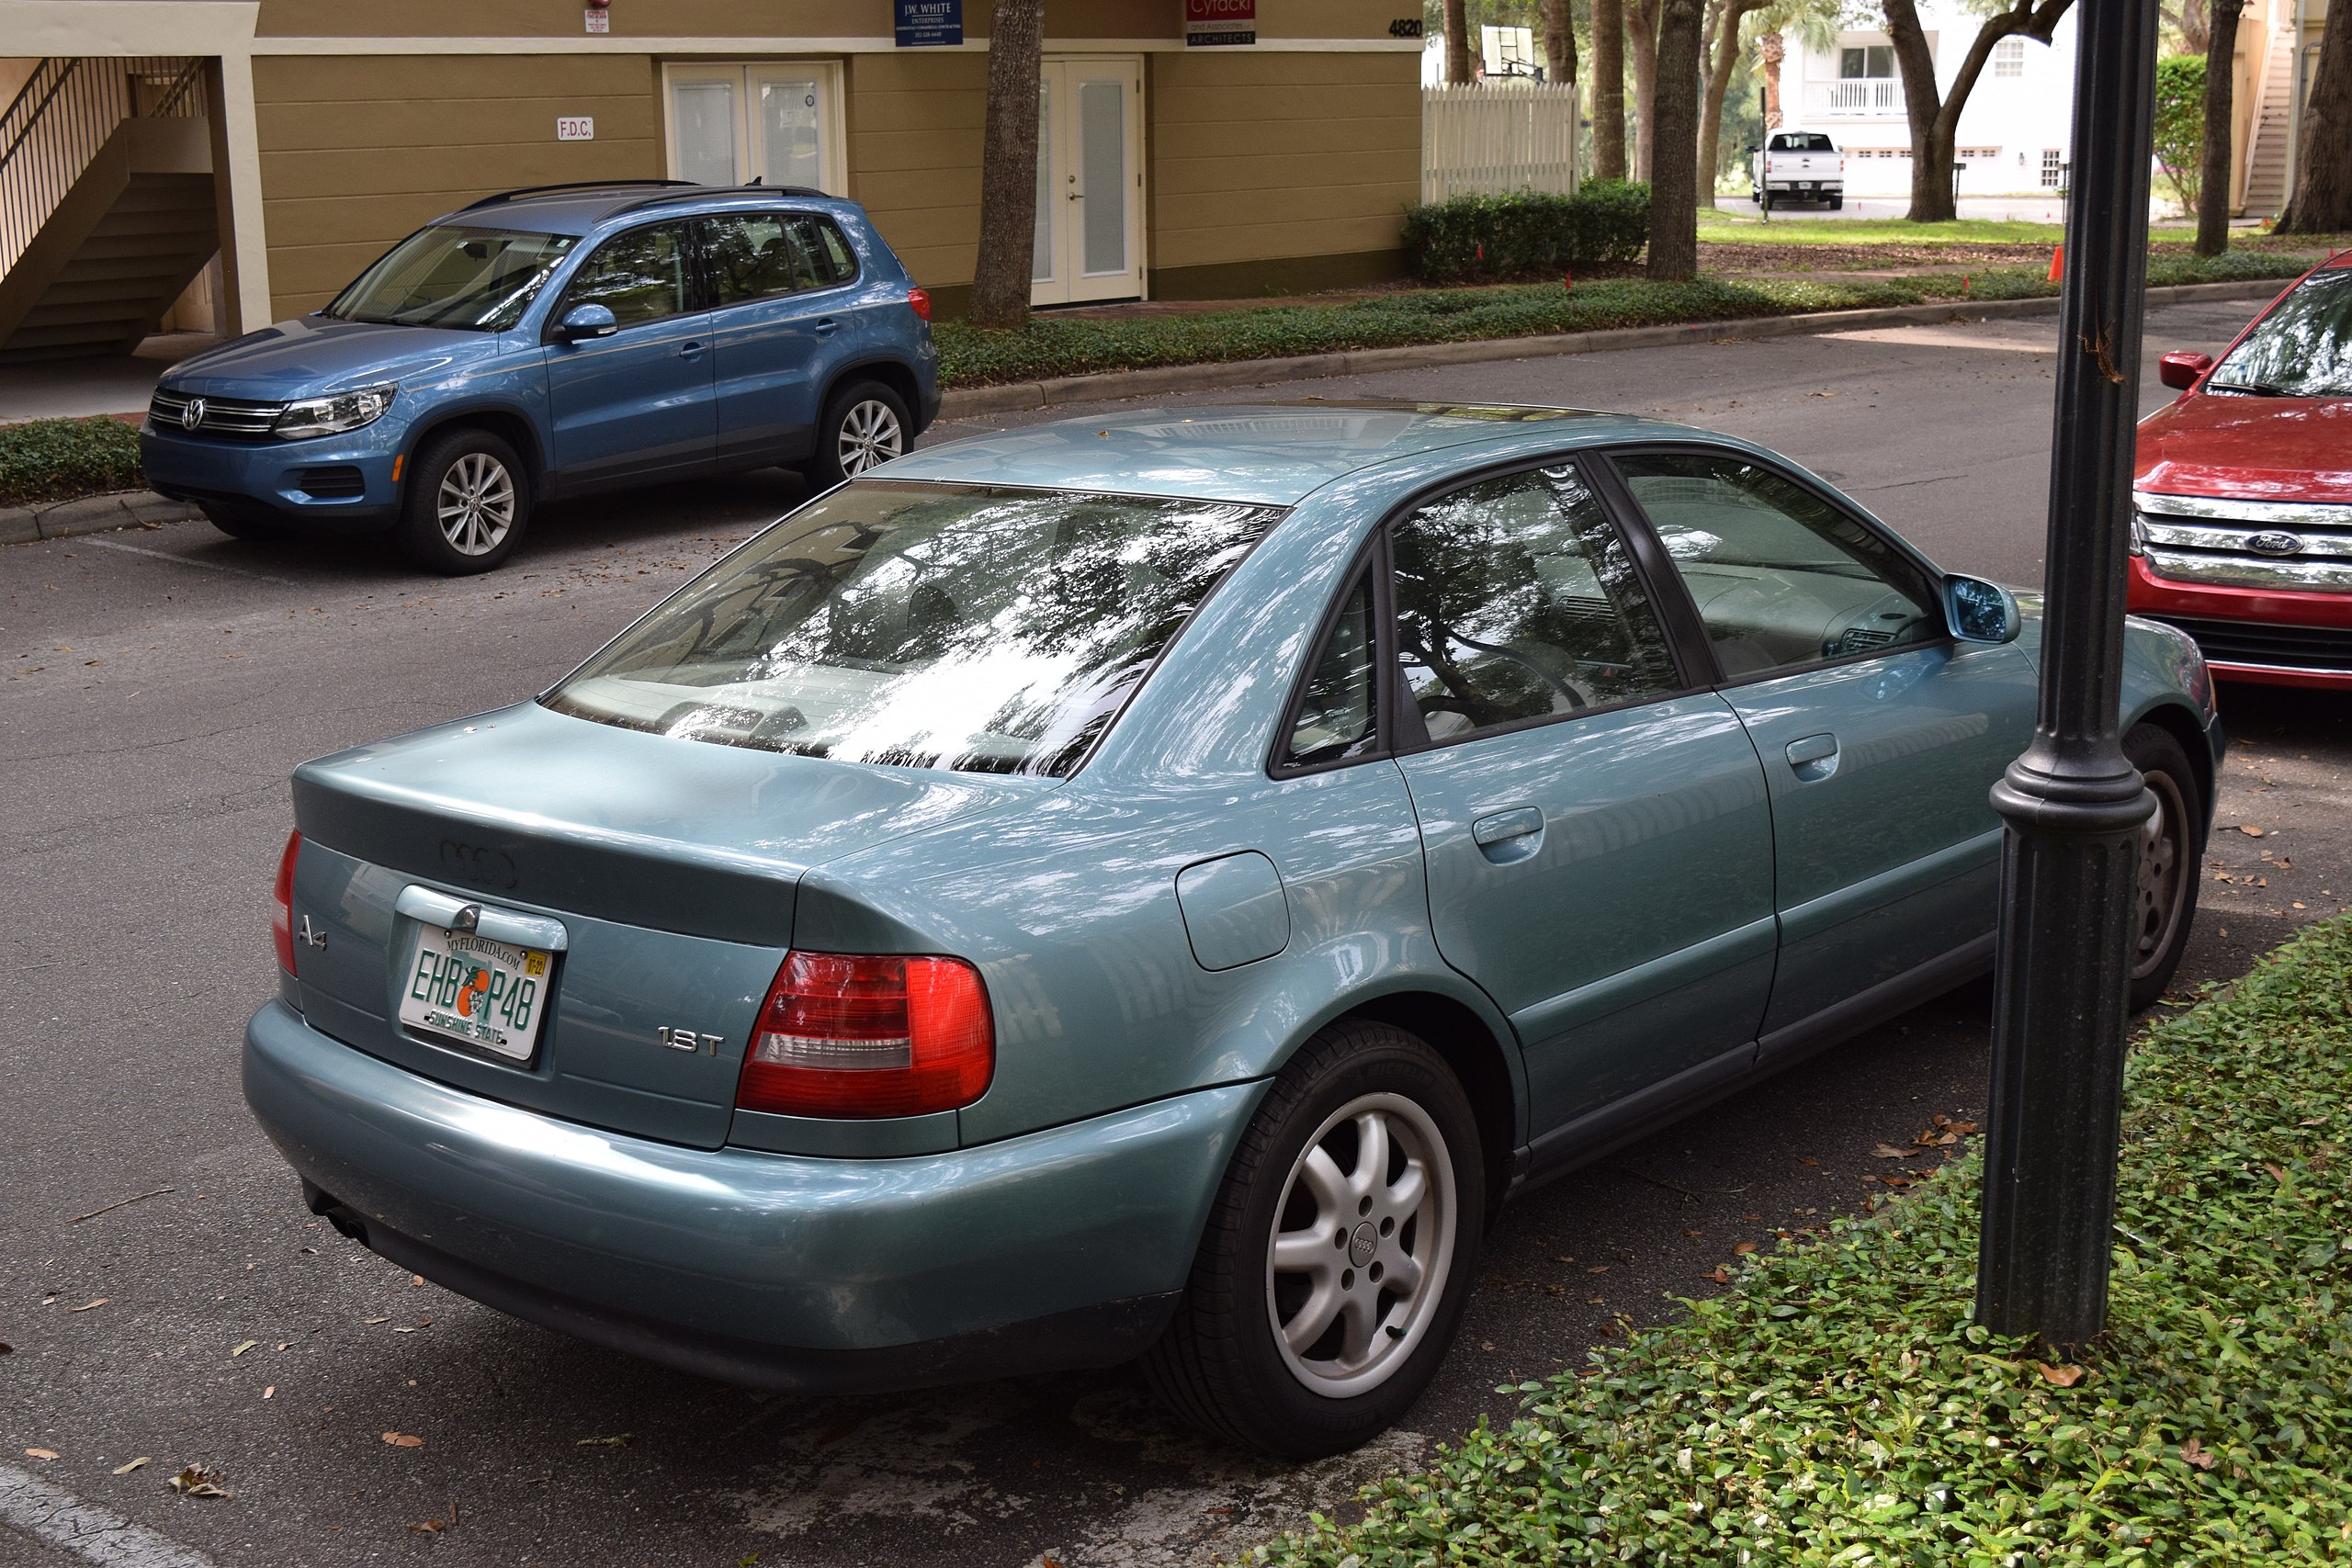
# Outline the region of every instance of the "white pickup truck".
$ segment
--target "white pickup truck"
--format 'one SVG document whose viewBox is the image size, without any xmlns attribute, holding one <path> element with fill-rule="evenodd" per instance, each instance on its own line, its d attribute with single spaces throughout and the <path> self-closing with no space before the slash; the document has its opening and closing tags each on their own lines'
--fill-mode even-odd
<svg viewBox="0 0 2352 1568">
<path fill-rule="evenodd" d="M 1755 186 L 1754 199 L 1765 209 L 1796 201 L 1826 203 L 1833 211 L 1843 208 L 1844 157 L 1827 134 L 1815 131 L 1778 131 L 1770 134 L 1762 149 L 1751 149 L 1751 172 Z"/>
</svg>

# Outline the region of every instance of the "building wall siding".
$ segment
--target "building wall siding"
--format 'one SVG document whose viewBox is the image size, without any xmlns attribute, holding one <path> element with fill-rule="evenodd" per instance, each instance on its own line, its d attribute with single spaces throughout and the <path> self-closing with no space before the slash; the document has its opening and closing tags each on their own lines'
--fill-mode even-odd
<svg viewBox="0 0 2352 1568">
<path fill-rule="evenodd" d="M 846 118 L 850 196 L 865 206 L 879 231 L 918 280 L 945 286 L 967 285 L 974 275 L 978 236 L 978 196 L 986 102 L 987 56 L 981 52 L 911 51 L 848 57 Z"/>
<path fill-rule="evenodd" d="M 663 172 L 656 66 L 646 56 L 570 54 L 540 56 L 265 56 L 254 61 L 256 115 L 273 314 L 282 320 L 324 303 L 388 246 L 435 216 L 496 191 L 527 186 L 594 179 L 660 177 Z M 594 115 L 595 141 L 558 143 L 553 124 L 558 115 Z"/>
<path fill-rule="evenodd" d="M 1374 254 L 1397 251 L 1404 207 L 1419 199 L 1421 114 L 1417 56 L 1405 52 L 1269 52 L 1204 51 L 1150 55 L 1146 98 L 1152 269 L 1157 273 L 1307 257 Z"/>
</svg>

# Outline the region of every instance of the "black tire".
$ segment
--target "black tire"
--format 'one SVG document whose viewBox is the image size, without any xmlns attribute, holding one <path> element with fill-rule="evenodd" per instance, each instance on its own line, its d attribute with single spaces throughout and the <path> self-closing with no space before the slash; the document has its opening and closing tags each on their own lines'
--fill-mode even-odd
<svg viewBox="0 0 2352 1568">
<path fill-rule="evenodd" d="M 2130 731 L 2123 739 L 2123 753 L 2143 773 L 2158 804 L 2157 815 L 2142 840 L 2132 929 L 2130 1007 L 2135 1013 L 2154 1006 L 2177 973 L 2191 932 L 2200 879 L 2199 873 L 2207 818 L 2199 780 L 2182 746 L 2168 730 L 2144 723 Z"/>
<path fill-rule="evenodd" d="M 1274 1081 L 1229 1163 L 1175 1319 L 1144 1359 L 1145 1375 L 1159 1398 L 1188 1421 L 1233 1442 L 1301 1461 L 1356 1449 L 1397 1420 L 1424 1389 L 1450 1346 L 1473 1286 L 1487 1199 L 1476 1118 L 1458 1079 L 1429 1044 L 1395 1026 L 1359 1021 L 1331 1026 L 1308 1042 Z M 1357 1131 L 1374 1119 L 1387 1153 L 1377 1181 L 1363 1176 L 1367 1140 Z M 1290 1257 L 1306 1264 L 1276 1269 L 1276 1235 L 1291 1236 Z M 1319 1335 L 1301 1349 L 1287 1341 L 1278 1320 Z M 1411 1188 L 1417 1156 L 1420 1195 L 1408 1213 L 1392 1197 Z M 1329 1156 L 1319 1167 L 1339 1184 L 1318 1184 L 1306 1161 L 1316 1148 Z M 1391 1288 L 1409 1268 L 1418 1284 L 1405 1296 Z"/>
<path fill-rule="evenodd" d="M 1844 205 L 1842 196 L 1829 199 L 1827 204 L 1830 210 L 1842 210 Z"/>
<path fill-rule="evenodd" d="M 494 570 L 509 558 L 527 529 L 532 509 L 529 472 L 513 447 L 498 436 L 481 429 L 459 428 L 433 437 L 416 454 L 407 471 L 394 537 L 403 554 L 419 568 L 442 575 L 471 575 Z"/>
<path fill-rule="evenodd" d="M 911 416 L 901 396 L 879 381 L 862 380 L 837 389 L 829 400 L 815 433 L 815 449 L 801 468 L 813 491 L 825 491 L 874 466 L 910 450 L 913 442 Z"/>
<path fill-rule="evenodd" d="M 288 532 L 283 524 L 255 513 L 239 511 L 224 505 L 204 504 L 200 508 L 209 521 L 219 530 L 229 536 L 242 540 L 262 542 L 283 539 Z"/>
</svg>

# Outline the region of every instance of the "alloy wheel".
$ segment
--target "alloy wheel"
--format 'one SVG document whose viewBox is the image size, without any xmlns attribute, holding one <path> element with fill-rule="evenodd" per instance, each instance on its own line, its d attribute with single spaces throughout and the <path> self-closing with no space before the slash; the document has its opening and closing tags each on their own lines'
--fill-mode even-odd
<svg viewBox="0 0 2352 1568">
<path fill-rule="evenodd" d="M 867 399 L 853 404 L 844 414 L 837 433 L 837 454 L 841 473 L 851 478 L 902 454 L 905 435 L 898 413 L 879 399 Z"/>
<path fill-rule="evenodd" d="M 436 499 L 436 521 L 444 539 L 460 555 L 471 558 L 490 554 L 505 538 L 514 521 L 516 500 L 514 482 L 506 467 L 495 457 L 481 451 L 460 455 L 443 474 Z"/>
<path fill-rule="evenodd" d="M 1346 1398 L 1376 1388 L 1408 1360 L 1429 1330 L 1442 1300 L 1459 1213 L 1452 1160 L 1437 1124 L 1420 1106 L 1395 1093 L 1360 1095 L 1330 1115 L 1303 1148 L 1286 1182 L 1267 1253 L 1266 1298 L 1277 1348 L 1290 1371 L 1307 1389 L 1330 1398 Z"/>
<path fill-rule="evenodd" d="M 2145 784 L 2157 800 L 2157 808 L 2141 831 L 2136 892 L 2132 978 L 2138 979 L 2154 971 L 2170 949 L 2187 901 L 2183 895 L 2191 863 L 2187 851 L 2188 812 L 2178 784 L 2166 773 L 2152 770 L 2144 773 Z"/>
</svg>

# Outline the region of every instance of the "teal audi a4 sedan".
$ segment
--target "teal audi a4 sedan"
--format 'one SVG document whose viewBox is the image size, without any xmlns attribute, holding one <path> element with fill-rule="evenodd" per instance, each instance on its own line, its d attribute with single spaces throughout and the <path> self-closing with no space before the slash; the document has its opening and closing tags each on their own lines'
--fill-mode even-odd
<svg viewBox="0 0 2352 1568">
<path fill-rule="evenodd" d="M 1480 1240 L 1504 1200 L 1975 975 L 1989 965 L 2002 834 L 1986 793 L 2033 730 L 2038 622 L 2007 590 L 1939 569 L 1839 493 L 1764 449 L 1699 430 L 1623 416 L 1524 408 L 1326 402 L 1130 412 L 958 442 L 898 458 L 818 497 L 686 584 L 537 699 L 304 764 L 275 896 L 280 990 L 248 1027 L 243 1090 L 319 1215 L 401 1266 L 515 1315 L 706 1376 L 787 1390 L 898 1388 L 1137 1359 L 1169 1405 L 1226 1438 L 1300 1458 L 1357 1446 L 1399 1416 L 1436 1371 L 1475 1283 Z M 2138 621 L 2126 633 L 2125 742 L 2160 806 L 2141 844 L 2133 999 L 2152 1001 L 2186 943 L 2222 744 L 2204 666 L 2186 636 Z"/>
</svg>

